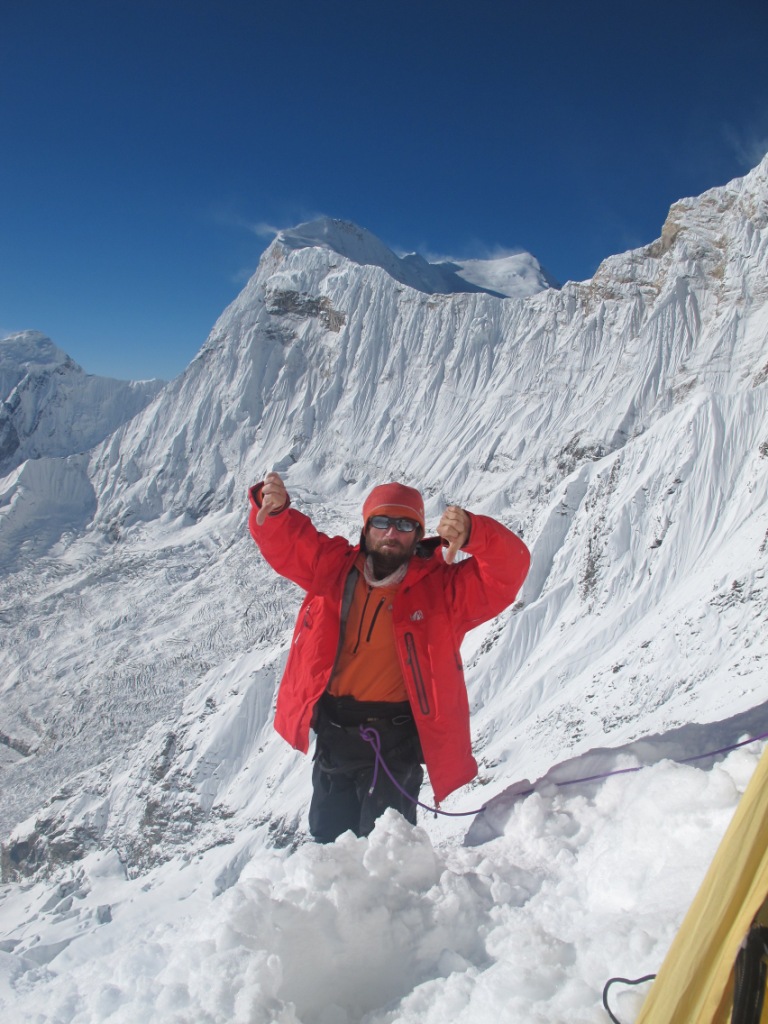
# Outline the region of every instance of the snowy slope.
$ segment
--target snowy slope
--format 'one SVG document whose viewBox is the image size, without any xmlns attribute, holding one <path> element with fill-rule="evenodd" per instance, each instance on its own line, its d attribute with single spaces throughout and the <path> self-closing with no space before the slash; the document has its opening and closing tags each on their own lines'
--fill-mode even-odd
<svg viewBox="0 0 768 1024">
<path fill-rule="evenodd" d="M 39 904 L 8 891 L 8 975 L 43 1006 L 47 991 L 73 1009 L 62 1020 L 107 1020 L 111 998 L 126 1020 L 148 1019 L 142 997 L 109 980 L 112 961 L 105 945 L 93 1007 L 84 967 L 104 941 L 117 958 L 129 948 L 134 979 L 167 1020 L 499 1019 L 492 1000 L 511 987 L 500 977 L 505 961 L 532 972 L 519 1020 L 598 1020 L 596 985 L 620 943 L 655 968 L 754 763 L 754 752 L 720 776 L 700 769 L 648 768 L 657 781 L 657 807 L 678 818 L 701 855 L 677 888 L 655 858 L 664 822 L 650 801 L 641 848 L 630 811 L 645 783 L 616 782 L 571 800 L 549 789 L 515 803 L 504 789 L 521 779 L 550 779 L 692 755 L 768 730 L 768 159 L 747 177 L 672 207 L 660 239 L 642 249 L 607 259 L 592 280 L 513 298 L 428 284 L 415 261 L 402 260 L 355 226 L 321 221 L 282 233 L 265 253 L 255 277 L 222 315 L 196 360 L 147 407 L 85 456 L 52 461 L 51 472 L 30 473 L 30 463 L 1 482 L 4 878 L 59 868 L 73 887 L 61 912 L 43 880 Z M 329 851 L 303 847 L 308 761 L 282 744 L 271 728 L 271 708 L 299 596 L 260 561 L 245 528 L 245 489 L 271 466 L 283 472 L 295 502 L 328 531 L 355 536 L 367 489 L 391 477 L 422 487 L 429 521 L 451 500 L 496 516 L 524 535 L 533 552 L 533 568 L 516 607 L 470 637 L 464 647 L 481 779 L 451 799 L 449 809 L 468 811 L 494 798 L 486 815 L 473 819 L 423 820 L 431 839 L 392 823 L 372 838 Z M 396 963 L 383 968 L 389 992 L 362 1006 L 357 987 L 338 1012 L 328 1004 L 312 1006 L 294 978 L 307 957 L 251 931 L 238 899 L 298 943 L 304 911 L 318 913 L 337 937 L 330 950 L 343 957 L 359 941 L 344 926 L 377 893 L 376 877 L 390 890 L 395 863 L 413 857 L 425 872 L 407 879 L 399 909 L 377 919 L 387 941 L 407 926 L 429 952 L 395 992 Z M 231 964 L 227 1000 L 244 993 L 227 1018 L 207 1002 L 172 950 L 177 939 L 172 911 L 183 898 L 202 929 L 214 900 L 220 970 Z M 632 902 L 614 879 L 600 887 L 594 876 L 603 815 L 616 815 L 614 841 L 637 878 L 626 887 L 651 899 L 660 876 L 667 895 L 642 926 L 625 922 Z M 105 901 L 127 907 L 133 883 L 157 892 L 113 929 L 95 902 L 105 871 L 118 894 Z M 478 946 L 435 921 L 452 906 L 484 921 L 474 929 Z M 155 940 L 163 977 L 141 963 L 147 915 L 161 914 Z M 186 963 L 205 956 L 207 939 L 187 932 Z M 349 871 L 373 888 L 354 887 L 344 907 L 338 887 Z M 18 544 L 23 528 L 47 508 L 46 529 Z M 536 935 L 536 965 L 519 960 L 529 927 Z M 662 792 L 679 785 L 699 809 L 683 822 L 689 805 Z M 556 942 L 551 907 L 564 902 L 568 914 Z M 38 992 L 29 961 L 52 971 Z M 563 857 L 574 868 L 553 879 L 551 866 Z M 473 268 L 474 281 L 488 281 L 494 268 Z M 281 918 L 287 891 L 299 909 Z M 422 891 L 420 919 L 407 897 Z M 594 914 L 596 934 L 577 917 Z"/>
</svg>

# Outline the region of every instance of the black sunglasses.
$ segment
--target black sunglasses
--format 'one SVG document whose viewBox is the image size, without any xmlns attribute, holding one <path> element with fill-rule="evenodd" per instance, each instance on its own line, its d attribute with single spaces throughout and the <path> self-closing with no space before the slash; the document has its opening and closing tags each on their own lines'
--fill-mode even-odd
<svg viewBox="0 0 768 1024">
<path fill-rule="evenodd" d="M 419 525 L 418 522 L 408 518 L 396 518 L 383 515 L 374 515 L 368 521 L 368 525 L 380 530 L 386 530 L 392 525 L 398 532 L 405 533 L 410 533 L 415 531 Z"/>
</svg>

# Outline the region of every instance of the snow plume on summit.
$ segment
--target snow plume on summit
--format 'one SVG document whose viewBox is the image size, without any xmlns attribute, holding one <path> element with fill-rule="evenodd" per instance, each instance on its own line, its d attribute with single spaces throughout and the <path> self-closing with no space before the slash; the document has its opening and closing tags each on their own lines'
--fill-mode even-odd
<svg viewBox="0 0 768 1024">
<path fill-rule="evenodd" d="M 279 234 L 185 373 L 90 450 L 20 465 L 0 482 L 0 644 L 4 934 L 0 948 L 0 1007 L 38 1021 L 185 1020 L 395 1023 L 451 1019 L 480 1024 L 506 1016 L 571 1024 L 598 1019 L 604 981 L 656 970 L 755 764 L 757 745 L 683 767 L 668 760 L 703 754 L 768 730 L 768 579 L 768 159 L 744 178 L 673 206 L 657 241 L 605 260 L 591 280 L 515 297 L 427 286 L 414 265 L 355 227 L 328 220 Z M 305 842 L 310 763 L 274 736 L 271 711 L 300 595 L 266 568 L 246 532 L 246 489 L 272 467 L 283 473 L 295 504 L 329 533 L 357 536 L 362 500 L 373 484 L 396 478 L 423 490 L 430 529 L 448 501 L 495 516 L 522 533 L 533 553 L 532 569 L 515 607 L 468 637 L 463 649 L 481 777 L 449 801 L 448 811 L 488 810 L 479 818 L 423 819 L 416 830 L 389 814 L 370 838 L 319 848 Z M 629 767 L 645 770 L 564 790 L 559 783 Z M 632 1020 L 640 997 L 623 996 L 622 1019 Z"/>
</svg>

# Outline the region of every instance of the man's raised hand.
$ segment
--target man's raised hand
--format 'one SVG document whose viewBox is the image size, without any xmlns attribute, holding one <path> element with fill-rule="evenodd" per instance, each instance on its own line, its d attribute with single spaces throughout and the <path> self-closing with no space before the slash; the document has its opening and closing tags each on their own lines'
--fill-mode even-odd
<svg viewBox="0 0 768 1024">
<path fill-rule="evenodd" d="M 261 489 L 261 506 L 256 517 L 257 525 L 262 526 L 268 515 L 284 508 L 287 502 L 287 491 L 281 478 L 276 472 L 269 472 L 266 476 Z"/>
<path fill-rule="evenodd" d="M 451 505 L 446 508 L 437 527 L 437 533 L 448 545 L 444 553 L 444 560 L 449 564 L 453 563 L 458 552 L 468 539 L 470 530 L 470 518 L 467 512 L 458 506 Z"/>
</svg>

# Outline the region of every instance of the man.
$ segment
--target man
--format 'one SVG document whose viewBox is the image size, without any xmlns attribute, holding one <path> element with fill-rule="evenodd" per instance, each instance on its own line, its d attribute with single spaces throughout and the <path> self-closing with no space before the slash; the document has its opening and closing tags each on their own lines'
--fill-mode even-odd
<svg viewBox="0 0 768 1024">
<path fill-rule="evenodd" d="M 437 803 L 477 775 L 477 765 L 471 751 L 468 702 L 459 647 L 467 631 L 497 615 L 514 600 L 529 569 L 530 555 L 522 540 L 495 520 L 450 505 L 442 515 L 434 538 L 425 538 L 424 504 L 419 491 L 398 483 L 379 485 L 364 500 L 362 537 L 357 545 L 318 532 L 308 517 L 293 508 L 280 475 L 272 473 L 250 490 L 250 532 L 271 567 L 306 590 L 277 700 L 275 728 L 294 748 L 308 752 L 310 727 L 317 733 L 309 827 L 317 842 L 331 842 L 348 829 L 365 836 L 386 807 L 394 807 L 414 824 L 425 762 Z M 381 740 L 382 756 L 397 785 L 382 771 L 375 772 L 374 748 L 361 736 L 360 725 L 375 729 Z M 459 549 L 472 556 L 455 562 Z"/>
</svg>

